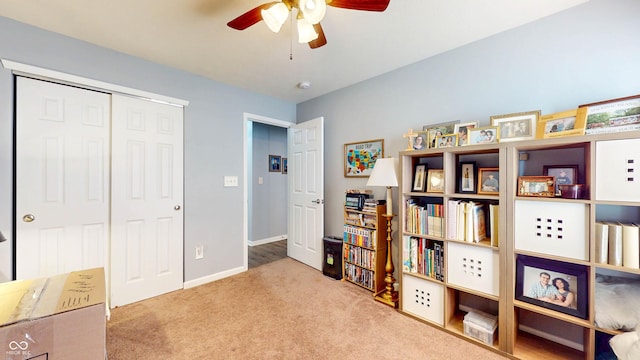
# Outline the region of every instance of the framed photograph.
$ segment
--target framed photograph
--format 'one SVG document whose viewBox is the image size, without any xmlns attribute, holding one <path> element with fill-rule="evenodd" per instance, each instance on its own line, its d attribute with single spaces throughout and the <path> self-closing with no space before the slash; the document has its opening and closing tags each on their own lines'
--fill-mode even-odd
<svg viewBox="0 0 640 360">
<path fill-rule="evenodd" d="M 536 138 L 541 139 L 551 138 L 565 136 L 585 135 L 586 114 L 587 110 L 586 107 L 541 116 L 537 125 Z"/>
<path fill-rule="evenodd" d="M 460 119 L 452 122 L 441 123 L 423 126 L 423 130 L 427 133 L 426 138 L 428 142 L 429 148 L 436 148 L 436 136 L 441 135 L 454 133 L 455 125 L 460 123 Z"/>
<path fill-rule="evenodd" d="M 540 117 L 541 110 L 492 116 L 490 116 L 492 126 L 498 126 L 500 130 L 500 142 L 534 139 L 536 135 L 536 125 Z"/>
<path fill-rule="evenodd" d="M 515 299 L 528 303 L 581 318 L 587 320 L 588 306 L 588 269 L 585 265 L 574 264 L 522 255 L 518 255 L 516 259 L 516 278 Z"/>
<path fill-rule="evenodd" d="M 459 166 L 459 170 L 458 193 L 476 193 L 476 162 L 460 162 Z"/>
<path fill-rule="evenodd" d="M 281 156 L 277 155 L 269 155 L 269 172 L 281 172 Z"/>
<path fill-rule="evenodd" d="M 499 168 L 495 167 L 496 168 L 482 168 L 478 169 L 478 188 L 477 193 L 480 194 L 495 195 L 499 194 L 500 187 L 499 180 Z"/>
<path fill-rule="evenodd" d="M 444 192 L 444 169 L 429 169 L 427 179 L 427 192 L 441 193 Z"/>
<path fill-rule="evenodd" d="M 560 197 L 561 193 L 559 189 L 559 185 L 578 184 L 578 165 L 544 165 L 543 168 L 543 174 L 547 176 L 553 176 L 555 179 L 555 194 Z"/>
<path fill-rule="evenodd" d="M 614 99 L 593 103 L 580 105 L 579 108 L 587 108 L 586 119 L 586 127 L 585 132 L 587 135 L 592 134 L 618 132 L 636 130 L 640 130 L 640 95 L 635 95 L 627 97 Z"/>
<path fill-rule="evenodd" d="M 282 174 L 288 174 L 288 166 L 287 158 L 282 157 Z"/>
<path fill-rule="evenodd" d="M 438 135 L 437 135 L 435 139 L 436 143 L 436 148 L 442 148 L 453 147 L 457 146 L 457 134 L 451 133 L 452 134 Z"/>
<path fill-rule="evenodd" d="M 423 131 L 419 132 L 415 133 L 417 134 L 415 138 L 413 140 L 413 145 L 412 143 L 413 150 L 420 150 L 427 149 L 428 147 L 428 143 L 427 136 L 428 136 L 427 132 Z"/>
<path fill-rule="evenodd" d="M 469 131 L 470 129 L 478 127 L 478 122 L 469 122 L 465 123 L 455 124 L 454 129 L 454 133 L 457 134 L 457 146 L 462 146 L 469 145 Z"/>
<path fill-rule="evenodd" d="M 412 190 L 414 192 L 424 192 L 425 188 L 427 173 L 427 164 L 419 164 L 415 166 L 413 183 Z"/>
<path fill-rule="evenodd" d="M 555 197 L 555 191 L 554 176 L 519 176 L 518 179 L 518 183 L 517 196 L 543 197 Z"/>
<path fill-rule="evenodd" d="M 377 139 L 361 142 L 348 143 L 344 145 L 344 177 L 368 177 L 373 169 L 376 159 L 384 157 L 384 139 Z"/>
<path fill-rule="evenodd" d="M 484 127 L 480 127 L 468 128 L 468 143 L 469 145 L 497 143 L 499 140 L 499 126 L 486 126 Z"/>
</svg>

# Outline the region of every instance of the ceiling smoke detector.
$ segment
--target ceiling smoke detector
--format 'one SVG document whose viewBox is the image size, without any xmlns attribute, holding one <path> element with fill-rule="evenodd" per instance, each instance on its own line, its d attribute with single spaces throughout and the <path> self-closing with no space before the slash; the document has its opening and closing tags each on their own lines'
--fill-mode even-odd
<svg viewBox="0 0 640 360">
<path fill-rule="evenodd" d="M 303 89 L 307 89 L 311 87 L 311 82 L 307 81 L 303 81 L 297 84 L 297 86 L 298 88 Z"/>
</svg>

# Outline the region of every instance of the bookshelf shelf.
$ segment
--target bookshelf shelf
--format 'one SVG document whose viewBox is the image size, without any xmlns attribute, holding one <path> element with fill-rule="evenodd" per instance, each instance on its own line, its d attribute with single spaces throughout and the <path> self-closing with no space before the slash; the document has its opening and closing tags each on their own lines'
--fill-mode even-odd
<svg viewBox="0 0 640 360">
<path fill-rule="evenodd" d="M 343 279 L 371 291 L 375 294 L 385 288 L 385 267 L 387 243 L 387 225 L 384 216 L 386 212 L 386 205 L 377 203 L 374 199 L 369 198 L 364 200 L 362 208 L 355 208 L 345 205 L 344 210 L 343 262 Z"/>
<path fill-rule="evenodd" d="M 602 241 L 597 241 L 596 224 L 600 222 L 629 225 L 640 224 L 640 131 L 501 143 L 496 144 L 400 152 L 401 176 L 399 194 L 399 216 L 402 268 L 399 281 L 401 286 L 399 310 L 409 316 L 473 342 L 518 359 L 592 359 L 610 350 L 607 339 L 626 330 L 597 324 L 598 315 L 607 306 L 598 306 L 597 301 L 609 292 L 601 291 L 601 278 L 620 278 L 633 283 L 634 294 L 640 294 L 640 266 L 598 261 L 596 257 L 598 245 L 602 250 Z M 562 277 L 571 281 L 571 274 L 561 273 L 563 269 L 578 269 L 587 278 L 586 285 L 572 282 L 570 288 L 578 297 L 588 298 L 586 315 L 548 306 L 539 305 L 525 294 L 540 275 L 531 275 L 535 269 L 518 273 L 519 261 L 528 257 L 537 258 L 552 269 L 553 278 Z M 518 177 L 544 175 L 544 167 L 560 167 L 577 165 L 577 183 L 586 185 L 585 195 L 580 199 L 568 199 L 560 197 L 527 197 L 518 195 Z M 486 209 L 489 204 L 497 205 L 493 225 L 485 224 L 489 237 L 478 242 L 470 242 L 459 238 L 458 226 L 453 226 L 453 207 L 448 207 L 449 201 L 478 203 L 485 207 L 485 219 L 490 222 Z M 444 255 L 442 278 L 438 279 L 411 271 L 411 242 L 415 238 L 441 242 Z M 498 168 L 499 194 L 480 194 L 459 191 L 462 164 L 474 163 L 476 168 Z M 443 204 L 442 236 L 426 235 L 407 227 L 412 210 L 407 203 L 423 206 L 430 204 Z M 486 344 L 464 332 L 464 316 L 475 309 L 497 317 L 497 338 L 493 344 Z M 442 193 L 412 192 L 414 168 L 419 164 L 425 164 L 428 169 L 443 169 L 445 185 Z M 556 221 L 556 226 L 547 228 L 546 222 L 538 229 L 535 221 Z M 523 293 L 515 294 L 518 282 Z M 491 232 L 498 232 L 493 242 Z M 633 305 L 617 305 L 618 309 Z M 559 262 L 559 270 L 552 265 Z M 632 237 L 633 244 L 639 241 Z"/>
</svg>

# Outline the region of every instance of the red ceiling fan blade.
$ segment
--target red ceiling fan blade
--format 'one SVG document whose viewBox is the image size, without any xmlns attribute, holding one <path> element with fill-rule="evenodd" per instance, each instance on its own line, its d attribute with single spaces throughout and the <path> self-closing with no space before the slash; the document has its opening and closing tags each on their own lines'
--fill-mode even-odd
<svg viewBox="0 0 640 360">
<path fill-rule="evenodd" d="M 320 23 L 313 25 L 315 30 L 318 34 L 318 36 L 316 39 L 309 42 L 308 43 L 311 49 L 313 49 L 318 48 L 327 44 L 327 41 Z"/>
<path fill-rule="evenodd" d="M 348 9 L 370 11 L 378 11 L 380 12 L 385 11 L 390 1 L 391 0 L 328 0 L 327 5 L 335 7 Z"/>
<path fill-rule="evenodd" d="M 253 9 L 248 11 L 227 23 L 228 26 L 234 29 L 243 30 L 257 23 L 262 20 L 261 10 L 266 9 L 279 2 L 270 2 L 261 5 Z"/>
</svg>

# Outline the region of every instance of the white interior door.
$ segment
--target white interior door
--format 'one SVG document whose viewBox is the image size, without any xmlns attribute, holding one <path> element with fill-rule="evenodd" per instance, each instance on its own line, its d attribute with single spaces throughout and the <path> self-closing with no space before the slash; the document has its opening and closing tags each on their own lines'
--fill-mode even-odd
<svg viewBox="0 0 640 360">
<path fill-rule="evenodd" d="M 289 238 L 287 244 L 288 256 L 317 269 L 322 270 L 324 219 L 324 171 L 323 117 L 315 119 L 292 126 L 288 131 L 288 162 L 289 184 Z"/>
<path fill-rule="evenodd" d="M 183 107 L 175 106 L 114 94 L 112 101 L 113 124 L 112 159 L 112 244 L 111 248 L 112 264 L 112 289 L 111 306 L 119 306 L 183 288 Z"/>
<path fill-rule="evenodd" d="M 16 278 L 21 279 L 41 277 L 83 269 L 104 266 L 108 274 L 109 197 L 110 95 L 93 91 L 21 77 L 17 77 L 16 118 Z"/>
</svg>

